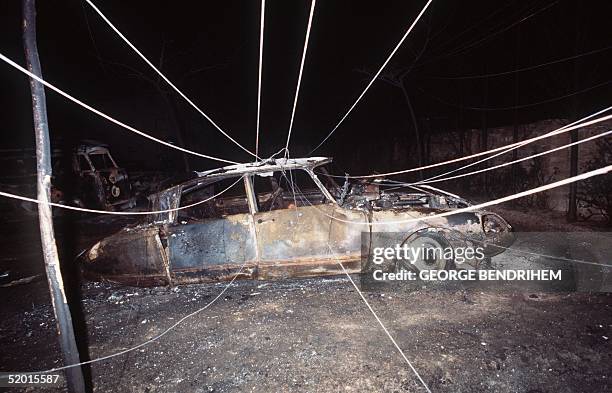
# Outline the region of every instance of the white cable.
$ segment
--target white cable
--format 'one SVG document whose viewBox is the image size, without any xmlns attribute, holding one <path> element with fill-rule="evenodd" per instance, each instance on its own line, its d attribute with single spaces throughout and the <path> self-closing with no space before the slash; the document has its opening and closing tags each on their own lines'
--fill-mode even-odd
<svg viewBox="0 0 612 393">
<path fill-rule="evenodd" d="M 424 387 L 428 393 L 432 393 L 428 386 L 415 368 L 394 339 L 382 322 L 366 299 L 365 297 L 341 262 L 337 257 L 330 244 L 328 242 L 328 246 L 331 253 L 336 261 L 340 266 L 361 298 L 393 344 L 406 362 L 416 376 Z"/>
<path fill-rule="evenodd" d="M 237 181 L 218 193 L 204 200 L 199 201 L 195 203 L 181 207 L 165 210 L 142 212 L 133 212 L 109 211 L 90 209 L 66 205 L 50 202 L 40 201 L 40 200 L 0 191 L 0 196 L 40 204 L 44 204 L 69 210 L 91 213 L 114 215 L 122 215 L 126 216 L 131 215 L 149 215 L 160 214 L 177 211 L 190 208 L 209 201 L 223 194 L 239 182 L 242 178 L 241 176 Z"/>
<path fill-rule="evenodd" d="M 0 59 L 25 74 L 46 86 L 47 87 L 71 101 L 107 120 L 124 128 L 141 136 L 174 149 L 197 156 L 226 163 L 235 164 L 239 164 L 236 162 L 195 152 L 172 144 L 156 138 L 150 135 L 136 129 L 121 122 L 98 110 L 97 110 L 58 88 L 22 67 L 7 57 L 0 53 Z"/>
<path fill-rule="evenodd" d="M 427 391 L 431 393 L 427 385 L 399 346 L 388 331 L 380 319 L 374 311 L 344 266 L 338 258 L 336 253 L 333 250 L 329 242 L 328 247 L 333 257 L 340 266 L 366 305 L 370 311 L 374 316 L 387 335 L 406 362 L 423 385 Z M 610 265 L 601 264 L 593 262 L 587 261 L 570 259 L 566 258 L 534 253 L 523 251 L 518 251 L 533 255 L 541 256 L 553 259 L 559 259 L 574 262 L 610 267 Z M 300 198 L 305 201 L 313 207 L 315 206 L 309 202 L 307 198 L 303 197 L 303 193 L 301 193 Z M 508 250 L 510 248 L 502 247 Z M 290 185 L 293 189 L 293 184 Z"/>
<path fill-rule="evenodd" d="M 265 0 L 261 0 L 261 5 L 260 32 L 259 61 L 258 84 L 257 113 L 256 126 L 256 139 L 255 156 L 258 156 L 260 125 L 261 98 L 262 75 L 263 53 L 265 17 Z"/>
<path fill-rule="evenodd" d="M 27 372 L 27 374 L 49 373 L 93 363 L 110 359 L 127 353 L 148 345 L 158 340 L 174 329 L 183 322 L 188 319 L 206 309 L 218 300 L 228 289 L 242 271 L 247 262 L 245 261 L 228 284 L 224 288 L 214 299 L 201 308 L 185 316 L 161 333 L 156 336 L 137 345 L 127 349 L 105 356 L 74 364 L 64 366 L 42 371 L 31 372 Z"/>
<path fill-rule="evenodd" d="M 121 33 L 99 9 L 89 0 L 85 0 L 92 8 L 125 43 L 137 54 L 169 85 L 186 101 L 204 117 L 220 132 L 231 141 L 243 150 L 252 156 L 258 157 L 253 153 L 244 147 L 224 131 L 207 115 L 197 106 L 181 91 L 154 65 Z"/>
<path fill-rule="evenodd" d="M 588 124 L 582 123 L 582 122 L 607 111 L 612 108 L 612 106 L 604 109 L 573 122 L 565 126 L 538 137 L 533 138 L 519 142 L 519 145 L 511 147 L 505 150 L 493 155 L 463 166 L 431 177 L 424 180 L 427 181 L 443 177 L 456 172 L 492 159 L 499 156 L 507 153 L 515 149 L 522 147 L 535 141 L 541 139 L 567 132 L 573 129 L 572 126 L 583 126 Z"/>
<path fill-rule="evenodd" d="M 595 262 L 568 258 L 536 253 L 520 250 L 515 249 L 498 245 L 491 245 L 498 248 L 504 248 L 505 250 L 514 251 L 531 255 L 552 259 L 560 260 L 570 262 L 601 266 L 606 267 L 612 267 L 612 265 L 608 264 L 603 264 Z M 303 196 L 303 192 L 301 190 L 296 184 L 290 186 L 298 189 L 300 199 L 305 202 L 311 206 L 316 208 L 308 199 Z M 486 243 L 485 241 L 479 240 L 471 237 L 467 237 L 468 240 L 472 240 L 481 243 Z M 317 209 L 320 213 L 328 217 L 335 218 L 326 214 L 319 209 Z M 441 228 L 443 227 L 437 226 L 432 226 L 435 228 Z"/>
<path fill-rule="evenodd" d="M 298 99 L 299 95 L 300 87 L 303 71 L 309 40 L 314 11 L 316 3 L 316 0 L 312 0 L 309 17 L 306 34 L 303 51 L 299 72 L 296 90 L 294 100 L 289 127 L 285 149 L 286 153 L 285 157 L 288 157 L 288 148 L 290 141 Z"/>
<path fill-rule="evenodd" d="M 352 105 L 346 113 L 326 137 L 313 149 L 307 154 L 310 155 L 326 142 L 336 130 L 340 125 L 349 115 L 363 97 L 379 76 L 385 67 L 398 50 L 404 41 L 408 36 L 429 6 L 433 0 L 428 0 L 424 7 L 417 16 L 406 32 L 403 36 L 377 72 L 357 99 Z"/>
<path fill-rule="evenodd" d="M 404 186 L 410 186 L 423 184 L 427 184 L 445 181 L 477 174 L 496 169 L 544 155 L 548 154 L 590 141 L 596 139 L 612 134 L 612 130 L 583 139 L 578 141 L 541 152 L 522 158 L 507 162 L 494 166 L 466 173 L 448 177 L 436 178 L 432 178 L 413 183 L 403 183 Z"/>
<path fill-rule="evenodd" d="M 461 213 L 472 211 L 517 199 L 540 192 L 555 188 L 592 177 L 605 174 L 612 171 L 612 164 L 604 167 L 558 181 L 504 197 L 475 205 L 473 205 L 463 208 L 456 209 L 442 213 L 435 214 L 404 220 L 377 222 L 361 222 L 341 219 L 330 215 L 311 204 L 315 208 L 328 217 L 334 220 L 351 224 L 360 225 L 380 225 L 399 224 L 423 221 L 427 221 L 431 219 L 450 216 Z"/>
<path fill-rule="evenodd" d="M 559 134 L 611 119 L 612 115 L 605 116 L 585 123 L 575 124 L 612 109 L 612 106 L 602 110 L 562 127 L 545 134 L 515 143 L 502 146 L 482 152 L 477 153 L 442 162 L 421 167 L 407 169 L 398 171 L 379 174 L 356 176 L 348 176 L 348 178 L 372 178 L 395 175 L 422 170 L 445 165 L 466 160 L 502 150 L 500 153 L 490 156 L 476 162 L 468 164 L 459 168 L 429 178 L 424 180 L 431 180 L 481 163 L 538 140 L 547 138 Z M 345 176 L 332 175 L 334 177 L 345 178 Z"/>
<path fill-rule="evenodd" d="M 450 171 L 438 176 L 442 176 L 458 170 L 472 166 L 490 159 L 515 149 L 539 140 L 580 128 L 612 119 L 612 115 L 608 115 L 592 120 L 577 124 L 576 123 L 580 122 L 612 109 L 612 105 L 604 109 L 572 123 L 542 135 L 518 142 L 502 146 L 485 151 L 437 163 L 419 167 L 377 174 L 344 176 L 338 175 L 327 175 L 336 178 L 349 178 L 353 179 L 370 178 L 377 178 L 391 176 L 428 169 L 453 163 L 463 161 L 492 153 L 504 150 L 502 153 L 489 157 L 477 162 L 467 165 L 456 170 Z M 425 180 L 436 178 L 434 177 Z"/>
<path fill-rule="evenodd" d="M 242 271 L 247 262 L 245 262 L 224 289 L 210 302 L 203 307 L 185 316 L 158 335 L 142 343 L 130 348 L 105 356 L 74 364 L 37 372 L 27 372 L 30 373 L 48 373 L 102 361 L 127 353 L 148 345 L 161 338 L 189 318 L 208 308 L 224 294 Z M 335 255 L 328 243 L 330 250 L 346 275 L 362 298 L 385 332 L 426 389 L 431 393 L 428 387 L 402 351 L 371 307 L 342 264 Z M 545 186 L 551 188 L 555 187 L 586 178 L 607 173 L 612 169 L 612 165 L 597 170 L 588 172 L 584 174 Z M 449 213 L 454 214 L 480 207 L 487 206 L 505 201 L 497 202 L 507 198 L 515 199 L 533 193 L 543 191 L 538 189 L 528 190 L 529 194 L 522 195 L 512 198 L 513 196 L 503 198 L 483 204 L 464 209 L 460 209 Z M 339 220 L 351 223 L 362 224 L 357 222 Z M 324 213 L 328 217 L 335 218 Z M 432 218 L 435 216 L 430 216 L 427 218 Z"/>
</svg>

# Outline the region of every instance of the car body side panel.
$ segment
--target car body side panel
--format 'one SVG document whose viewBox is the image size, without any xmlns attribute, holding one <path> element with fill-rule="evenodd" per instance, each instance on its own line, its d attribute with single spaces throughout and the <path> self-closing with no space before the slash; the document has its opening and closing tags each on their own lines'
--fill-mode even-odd
<svg viewBox="0 0 612 393">
<path fill-rule="evenodd" d="M 261 262 L 280 260 L 296 260 L 307 257 L 314 258 L 322 257 L 327 259 L 329 252 L 328 245 L 331 218 L 315 210 L 319 209 L 330 216 L 334 208 L 330 205 L 320 205 L 318 206 L 301 206 L 296 208 L 282 209 L 258 213 L 254 215 L 259 245 L 260 256 Z"/>
<path fill-rule="evenodd" d="M 422 228 L 434 223 L 427 223 L 423 221 L 401 222 L 425 217 L 425 215 L 414 210 L 410 209 L 403 209 L 401 210 L 380 210 L 371 212 L 372 232 L 384 232 L 387 240 L 392 244 L 400 244 L 405 240 L 407 236 Z"/>
<path fill-rule="evenodd" d="M 373 231 L 380 232 L 395 232 L 409 234 L 421 229 L 428 228 L 452 229 L 464 232 L 471 232 L 478 233 L 482 232 L 481 227 L 481 222 L 478 214 L 471 212 L 466 212 L 446 217 L 441 217 L 429 218 L 429 216 L 451 211 L 447 209 L 429 208 L 413 208 L 411 209 L 398 209 L 372 212 L 372 223 L 378 223 L 373 226 Z M 418 219 L 418 221 L 404 222 L 413 219 Z"/>
<path fill-rule="evenodd" d="M 330 233 L 331 217 L 334 208 L 332 204 L 312 206 L 301 206 L 296 208 L 282 209 L 257 213 L 254 218 L 257 231 L 260 259 L 258 267 L 258 275 L 260 279 L 293 277 L 299 276 L 304 277 L 326 274 L 325 269 L 326 261 L 332 260 L 328 245 Z"/>
<path fill-rule="evenodd" d="M 224 264 L 235 264 L 240 265 L 245 262 L 256 260 L 255 240 L 250 229 L 250 214 L 237 214 L 221 218 L 207 219 L 196 223 L 169 227 L 167 233 L 170 268 L 172 272 L 187 269 L 205 269 Z"/>
<path fill-rule="evenodd" d="M 331 223 L 330 238 L 328 252 L 330 247 L 337 257 L 343 257 L 348 263 L 343 262 L 344 267 L 351 272 L 358 272 L 360 269 L 360 264 L 354 262 L 360 261 L 362 248 L 361 240 L 362 238 L 362 233 L 366 233 L 369 238 L 370 228 L 368 224 L 368 216 L 364 211 L 358 210 L 353 210 L 335 206 L 332 214 L 334 218 Z M 341 267 L 339 273 L 342 273 Z M 337 266 L 337 261 L 334 261 Z"/>
<path fill-rule="evenodd" d="M 144 228 L 125 229 L 96 243 L 86 254 L 86 276 L 96 279 L 98 278 L 135 285 L 152 285 L 162 283 L 167 283 L 167 272 L 164 257 L 164 251 L 159 242 L 159 227 L 152 226 Z"/>
</svg>

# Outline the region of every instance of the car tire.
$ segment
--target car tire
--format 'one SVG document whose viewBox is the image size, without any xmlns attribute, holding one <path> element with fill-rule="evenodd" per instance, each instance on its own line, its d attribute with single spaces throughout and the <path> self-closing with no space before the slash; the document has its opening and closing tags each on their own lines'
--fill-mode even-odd
<svg viewBox="0 0 612 393">
<path fill-rule="evenodd" d="M 444 251 L 451 246 L 444 236 L 436 233 L 422 233 L 424 234 L 411 235 L 401 244 L 402 249 L 404 244 L 408 244 L 408 248 L 416 250 L 423 249 L 423 250 L 432 249 L 437 249 L 438 251 L 434 253 L 430 252 L 420 251 L 418 257 L 413 261 L 409 261 L 404 259 L 396 261 L 395 265 L 396 273 L 405 270 L 419 271 L 424 270 L 447 270 L 454 269 L 455 266 L 452 258 L 444 258 Z"/>
</svg>

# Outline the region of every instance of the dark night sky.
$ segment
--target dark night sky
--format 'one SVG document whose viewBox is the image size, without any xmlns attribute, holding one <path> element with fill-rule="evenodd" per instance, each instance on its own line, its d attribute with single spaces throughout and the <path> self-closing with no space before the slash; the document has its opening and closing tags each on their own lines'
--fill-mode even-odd
<svg viewBox="0 0 612 393">
<path fill-rule="evenodd" d="M 431 77 L 495 73 L 534 65 L 612 45 L 609 17 L 612 9 L 609 1 L 435 1 L 392 61 L 390 70 L 414 66 L 405 81 L 420 122 L 434 118 L 433 132 L 453 128 L 479 127 L 484 120 L 491 126 L 556 117 L 571 118 L 598 110 L 610 104 L 612 84 L 546 104 L 511 110 L 475 110 L 468 107 L 500 108 L 534 103 L 569 94 L 612 79 L 612 50 L 525 72 L 496 77 L 462 80 L 436 79 Z M 99 0 L 95 3 L 131 41 L 156 63 L 165 41 L 164 73 L 172 80 L 225 130 L 249 148 L 254 147 L 255 132 L 260 1 L 170 2 Z M 358 70 L 377 70 L 426 1 L 386 1 L 318 0 L 292 139 L 294 157 L 304 154 L 331 130 L 365 86 L 368 77 Z M 154 80 L 155 75 L 84 2 L 76 0 L 38 2 L 39 44 L 44 79 L 127 123 L 165 139 L 174 139 L 165 129 L 168 107 L 152 84 L 134 76 L 128 67 Z M 310 4 L 306 1 L 267 0 L 261 142 L 263 154 L 269 154 L 283 146 L 287 131 Z M 370 137 L 389 139 L 411 131 L 410 118 L 400 89 L 378 81 L 351 115 L 319 154 L 344 155 L 348 146 L 359 152 L 368 146 Z M 160 162 L 166 149 L 135 136 L 81 109 L 50 91 L 47 96 L 52 137 L 72 144 L 84 137 L 111 143 L 116 155 L 126 158 Z M 6 64 L 0 64 L 0 96 L 3 137 L 1 147 L 29 147 L 33 146 L 30 96 L 26 77 Z M 225 139 L 192 109 L 180 103 L 180 114 L 188 125 L 187 144 L 194 150 L 242 161 L 249 157 Z M 4 0 L 0 6 L 0 51 L 24 65 L 21 41 L 21 0 Z M 200 161 L 195 165 L 204 168 L 219 166 L 213 161 Z M 415 64 L 415 55 L 427 42 L 425 50 Z M 155 160 L 137 152 L 155 153 Z"/>
</svg>

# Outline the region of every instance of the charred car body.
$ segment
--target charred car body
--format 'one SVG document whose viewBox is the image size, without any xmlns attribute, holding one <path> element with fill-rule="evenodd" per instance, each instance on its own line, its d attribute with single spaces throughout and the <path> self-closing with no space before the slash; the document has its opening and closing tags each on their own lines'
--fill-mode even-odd
<svg viewBox="0 0 612 393">
<path fill-rule="evenodd" d="M 319 157 L 300 159 L 272 159 L 256 163 L 235 165 L 197 173 L 196 177 L 150 196 L 153 211 L 172 210 L 157 215 L 148 222 L 126 228 L 98 242 L 81 256 L 86 277 L 137 285 L 160 285 L 215 281 L 231 279 L 241 266 L 240 278 L 266 279 L 313 276 L 343 273 L 338 260 L 351 272 L 361 271 L 361 254 L 369 252 L 361 237 L 376 232 L 399 233 L 405 241 L 444 246 L 474 241 L 487 245 L 508 246 L 513 240 L 512 227 L 496 214 L 483 211 L 464 212 L 445 217 L 427 218 L 434 214 L 469 206 L 468 202 L 455 195 L 425 186 L 403 191 L 381 191 L 384 185 L 378 182 L 337 185 L 324 168 L 332 159 Z M 426 267 L 453 268 L 451 260 L 423 260 L 411 267 L 417 269 Z M 488 257 L 500 252 L 503 248 L 487 248 Z M 211 197 L 228 189 L 216 198 Z"/>
<path fill-rule="evenodd" d="M 52 151 L 53 171 L 51 190 L 51 199 L 53 203 L 70 204 L 87 208 L 107 210 L 119 210 L 135 206 L 136 201 L 126 170 L 118 165 L 111 154 L 108 145 L 92 140 L 83 140 L 78 146 L 57 148 Z M 7 188 L 19 194 L 36 195 L 36 183 L 31 181 L 36 175 L 36 156 L 33 149 L 9 149 L 2 151 L 3 170 L 0 176 L 0 182 Z M 27 211 L 36 214 L 36 206 L 23 201 L 17 204 Z M 61 210 L 56 209 L 53 214 L 60 214 Z M 57 145 L 62 145 L 60 140 Z M 6 177 L 5 173 L 11 174 Z"/>
<path fill-rule="evenodd" d="M 83 205 L 110 210 L 115 210 L 133 206 L 131 185 L 126 171 L 118 166 L 110 153 L 108 146 L 100 144 L 82 144 L 74 152 L 72 165 L 75 174 L 79 175 L 78 188 L 78 193 L 83 199 Z"/>
</svg>

